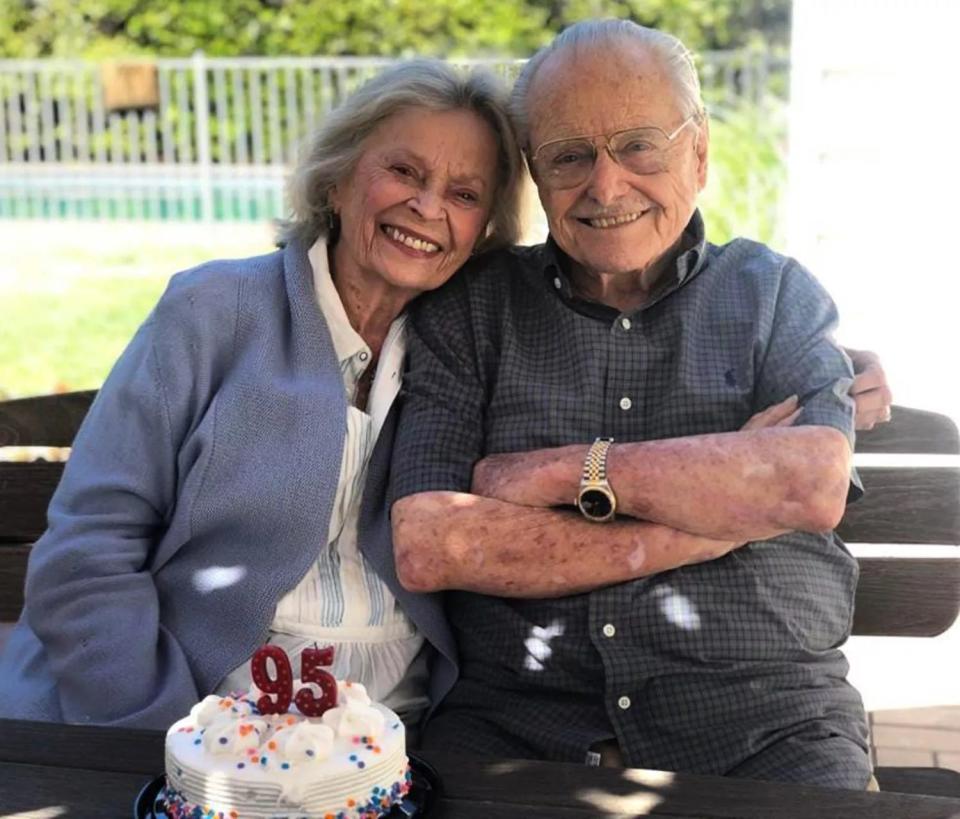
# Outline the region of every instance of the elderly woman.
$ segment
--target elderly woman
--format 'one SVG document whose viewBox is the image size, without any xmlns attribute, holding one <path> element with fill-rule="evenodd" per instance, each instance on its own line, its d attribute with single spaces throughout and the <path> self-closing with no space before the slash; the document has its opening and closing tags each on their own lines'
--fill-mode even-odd
<svg viewBox="0 0 960 819">
<path fill-rule="evenodd" d="M 427 706 L 425 639 L 438 653 L 431 694 L 439 699 L 454 679 L 451 640 L 437 601 L 405 592 L 396 581 L 383 497 L 404 349 L 404 309 L 412 298 L 445 282 L 473 253 L 516 241 L 521 160 L 498 84 L 484 74 L 461 75 L 440 63 L 417 60 L 378 76 L 354 94 L 319 130 L 292 179 L 293 220 L 286 228 L 284 249 L 258 258 L 212 262 L 178 275 L 112 370 L 76 439 L 73 454 L 49 510 L 49 529 L 31 553 L 24 612 L 0 661 L 0 716 L 164 728 L 204 695 L 249 686 L 248 660 L 265 638 L 293 653 L 315 642 L 336 646 L 334 674 L 365 682 L 372 694 L 410 718 Z"/>
</svg>

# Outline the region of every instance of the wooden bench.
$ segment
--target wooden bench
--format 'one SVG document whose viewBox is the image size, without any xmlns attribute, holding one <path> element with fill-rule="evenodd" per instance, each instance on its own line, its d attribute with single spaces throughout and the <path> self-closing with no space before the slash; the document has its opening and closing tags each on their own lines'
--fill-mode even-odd
<svg viewBox="0 0 960 819">
<path fill-rule="evenodd" d="M 867 494 L 849 509 L 838 530 L 847 544 L 960 545 L 960 469 L 955 464 L 918 466 L 902 463 L 904 456 L 960 456 L 960 438 L 953 422 L 941 414 L 894 406 L 891 422 L 858 436 L 857 455 L 892 459 L 889 465 L 867 465 L 859 468 Z M 960 550 L 955 558 L 861 558 L 853 631 L 855 635 L 933 637 L 945 631 L 956 620 L 960 606 Z M 47 505 L 64 469 L 62 463 L 0 463 L 0 622 L 16 620 L 23 603 L 23 582 L 31 543 L 45 530 Z M 84 392 L 0 402 L 0 446 L 23 445 L 69 446 L 95 394 Z M 960 773 L 943 769 L 877 768 L 877 778 L 884 790 L 960 796 Z"/>
</svg>

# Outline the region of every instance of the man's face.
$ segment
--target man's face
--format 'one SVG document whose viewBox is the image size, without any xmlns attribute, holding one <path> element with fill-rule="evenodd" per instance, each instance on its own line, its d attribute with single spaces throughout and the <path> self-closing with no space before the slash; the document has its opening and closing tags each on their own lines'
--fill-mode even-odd
<svg viewBox="0 0 960 819">
<path fill-rule="evenodd" d="M 565 189 L 552 189 L 538 173 L 534 173 L 552 237 L 566 254 L 593 274 L 620 274 L 643 270 L 662 256 L 679 239 L 694 210 L 696 198 L 705 183 L 707 164 L 707 129 L 694 121 L 678 133 L 666 150 L 663 171 L 639 175 L 620 166 L 603 147 L 603 137 L 593 140 L 599 151 L 592 172 L 581 184 Z M 538 72 L 530 92 L 530 147 L 532 152 L 545 142 L 581 136 L 606 135 L 632 128 L 655 126 L 670 135 L 690 112 L 682 112 L 677 103 L 674 88 L 659 60 L 631 45 L 607 44 L 601 47 L 565 51 L 548 59 Z"/>
</svg>

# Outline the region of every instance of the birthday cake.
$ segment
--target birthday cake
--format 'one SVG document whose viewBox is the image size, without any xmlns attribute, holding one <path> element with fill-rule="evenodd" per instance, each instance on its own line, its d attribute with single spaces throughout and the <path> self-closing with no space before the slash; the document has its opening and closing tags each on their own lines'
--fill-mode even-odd
<svg viewBox="0 0 960 819">
<path fill-rule="evenodd" d="M 305 715 L 297 705 L 312 713 L 321 710 L 307 706 L 318 701 L 318 687 L 295 681 L 300 691 L 310 691 L 306 704 L 299 693 L 295 705 L 288 699 L 279 710 L 255 683 L 247 694 L 224 697 L 210 695 L 193 707 L 189 715 L 170 726 L 165 745 L 167 786 L 163 796 L 171 819 L 232 819 L 294 817 L 329 819 L 375 819 L 384 815 L 409 791 L 410 776 L 406 754 L 404 725 L 395 713 L 381 704 L 372 702 L 361 684 L 330 680 L 326 708 L 316 716 Z"/>
</svg>

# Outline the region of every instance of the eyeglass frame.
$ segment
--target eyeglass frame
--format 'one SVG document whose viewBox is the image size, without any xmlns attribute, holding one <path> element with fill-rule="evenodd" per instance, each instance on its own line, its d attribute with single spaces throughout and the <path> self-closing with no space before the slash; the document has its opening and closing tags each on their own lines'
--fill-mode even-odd
<svg viewBox="0 0 960 819">
<path fill-rule="evenodd" d="M 666 152 L 681 132 L 692 122 L 699 122 L 703 114 L 703 111 L 696 111 L 685 119 L 678 127 L 668 134 L 661 128 L 657 126 L 639 126 L 623 129 L 607 134 L 580 135 L 549 140 L 541 144 L 529 155 L 529 164 L 532 172 L 536 169 L 534 165 L 539 154 L 546 147 L 566 142 L 575 142 L 581 140 L 590 144 L 594 151 L 590 170 L 581 182 L 572 184 L 563 189 L 574 187 L 589 177 L 595 167 L 600 150 L 594 141 L 601 136 L 604 140 L 603 148 L 615 163 L 631 173 L 636 173 L 622 164 L 610 146 L 612 140 L 620 135 L 639 130 L 657 130 L 666 138 L 668 145 L 664 148 Z M 544 179 L 549 185 L 549 174 L 543 174 Z"/>
</svg>

